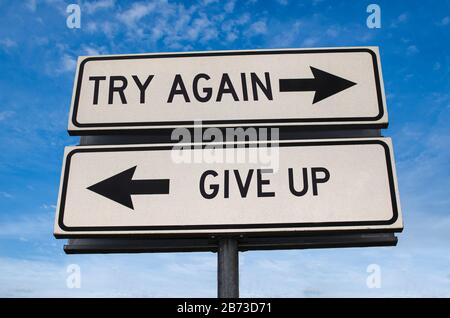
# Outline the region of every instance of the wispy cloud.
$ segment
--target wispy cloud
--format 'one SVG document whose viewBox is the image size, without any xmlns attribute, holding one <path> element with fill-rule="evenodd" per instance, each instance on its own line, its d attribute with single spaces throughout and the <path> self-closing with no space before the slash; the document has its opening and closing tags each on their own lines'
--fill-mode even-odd
<svg viewBox="0 0 450 318">
<path fill-rule="evenodd" d="M 26 2 L 25 0 L 25 5 L 30 11 L 35 12 L 37 7 L 37 0 L 27 0 Z"/>
<path fill-rule="evenodd" d="M 285 6 L 289 4 L 289 0 L 276 0 L 280 5 Z"/>
<path fill-rule="evenodd" d="M 409 17 L 408 13 L 404 12 L 405 13 L 402 13 L 393 20 L 390 25 L 391 28 L 396 28 L 400 26 L 398 25 L 404 24 L 408 21 Z"/>
<path fill-rule="evenodd" d="M 112 21 L 109 16 L 93 21 L 87 21 L 85 30 L 90 33 L 100 32 L 111 38 L 125 35 L 126 42 L 120 45 L 126 47 L 126 43 L 141 39 L 149 49 L 155 49 L 163 47 L 173 50 L 187 50 L 198 44 L 207 46 L 211 41 L 218 41 L 225 44 L 232 43 L 238 39 L 244 40 L 259 35 L 267 33 L 267 25 L 266 14 L 255 14 L 256 20 L 251 21 L 250 16 L 247 12 L 236 12 L 236 1 L 219 2 L 215 1 L 181 2 L 177 3 L 164 0 L 157 0 L 152 2 L 137 2 L 128 6 L 118 7 Z"/>
<path fill-rule="evenodd" d="M 15 112 L 11 111 L 0 111 L 0 122 L 1 122 L 7 119 L 12 117 L 13 115 L 14 117 Z"/>
<path fill-rule="evenodd" d="M 54 209 L 48 208 L 45 213 L 35 213 L 26 215 L 22 215 L 18 217 L 2 217 L 0 220 L 0 238 L 19 239 L 19 238 L 34 239 L 42 238 L 47 239 L 52 236 Z"/>
<path fill-rule="evenodd" d="M 246 36 L 255 36 L 265 34 L 267 33 L 267 26 L 266 21 L 262 20 L 263 21 L 257 21 L 251 24 L 248 29 L 245 33 Z"/>
<path fill-rule="evenodd" d="M 10 38 L 5 38 L 0 40 L 0 46 L 5 50 L 7 50 L 13 48 L 17 46 L 17 42 L 13 40 Z"/>
<path fill-rule="evenodd" d="M 0 191 L 0 196 L 4 197 L 2 198 L 12 199 L 14 196 L 8 192 L 4 191 Z"/>
<path fill-rule="evenodd" d="M 437 24 L 440 26 L 446 26 L 450 24 L 450 17 L 448 16 L 446 16 L 442 18 Z"/>
<path fill-rule="evenodd" d="M 305 47 L 312 47 L 320 42 L 320 38 L 318 37 L 306 37 L 302 42 L 302 46 Z"/>
<path fill-rule="evenodd" d="M 226 2 L 224 6 L 224 11 L 227 13 L 232 13 L 234 10 L 236 2 L 236 0 L 230 0 L 226 1 Z"/>
<path fill-rule="evenodd" d="M 51 209 L 51 210 L 55 210 L 56 209 L 56 205 L 54 204 L 47 204 L 43 203 L 41 207 L 46 210 Z"/>
<path fill-rule="evenodd" d="M 414 55 L 420 52 L 419 51 L 419 50 L 416 45 L 409 45 L 406 50 L 406 54 L 409 55 Z"/>
<path fill-rule="evenodd" d="M 107 52 L 107 50 L 105 46 L 96 46 L 95 44 L 91 44 L 89 45 L 83 45 L 82 48 L 84 54 L 89 56 L 90 55 L 97 55 L 106 54 Z"/>
<path fill-rule="evenodd" d="M 0 257 L 0 296 L 5 297 L 145 297 L 214 297 L 216 293 L 215 282 L 216 278 L 215 265 L 215 257 L 211 254 L 207 255 L 193 254 L 181 258 L 174 255 L 168 257 L 164 255 L 152 254 L 148 255 L 108 255 L 76 256 L 64 257 L 61 261 L 56 261 L 49 258 L 37 258 L 19 259 L 7 257 Z M 68 289 L 66 282 L 69 276 L 67 266 L 71 264 L 77 264 L 80 270 L 81 288 Z M 123 276 L 119 273 L 128 273 Z M 166 278 L 172 277 L 171 281 Z"/>
<path fill-rule="evenodd" d="M 168 3 L 165 1 L 156 1 L 154 2 L 145 2 L 133 3 L 130 8 L 118 14 L 118 19 L 122 22 L 129 27 L 135 27 L 137 22 L 139 22 L 141 19 L 149 14 L 157 8 L 157 5 L 162 6 L 168 6 Z"/>
<path fill-rule="evenodd" d="M 55 69 L 51 70 L 53 74 L 59 74 L 63 73 L 72 72 L 75 70 L 76 64 L 76 59 L 72 56 L 66 53 L 64 53 L 61 57 Z"/>
<path fill-rule="evenodd" d="M 88 14 L 92 14 L 96 12 L 96 11 L 114 8 L 115 4 L 115 0 L 98 0 L 96 1 L 84 2 L 82 7 L 85 8 Z"/>
</svg>

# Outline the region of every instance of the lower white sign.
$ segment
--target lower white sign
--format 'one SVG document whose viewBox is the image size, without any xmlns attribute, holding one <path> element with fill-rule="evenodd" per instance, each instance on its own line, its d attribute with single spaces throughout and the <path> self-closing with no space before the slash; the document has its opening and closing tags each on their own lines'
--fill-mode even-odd
<svg viewBox="0 0 450 318">
<path fill-rule="evenodd" d="M 217 144 L 215 149 L 187 147 L 183 149 L 173 149 L 173 145 L 143 145 L 66 147 L 54 232 L 56 237 L 92 237 L 100 235 L 116 236 L 129 235 L 155 235 L 160 234 L 190 236 L 235 233 L 245 234 L 332 231 L 401 231 L 403 227 L 391 141 L 387 138 L 370 138 L 279 142 L 272 144 L 245 143 L 241 148 Z"/>
</svg>

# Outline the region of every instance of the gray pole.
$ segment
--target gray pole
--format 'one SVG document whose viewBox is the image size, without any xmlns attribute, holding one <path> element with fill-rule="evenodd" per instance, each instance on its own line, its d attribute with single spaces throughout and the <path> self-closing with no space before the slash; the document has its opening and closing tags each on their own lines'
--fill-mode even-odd
<svg viewBox="0 0 450 318">
<path fill-rule="evenodd" d="M 233 238 L 223 238 L 219 240 L 218 257 L 218 298 L 239 298 L 239 267 L 238 244 L 237 239 Z"/>
</svg>

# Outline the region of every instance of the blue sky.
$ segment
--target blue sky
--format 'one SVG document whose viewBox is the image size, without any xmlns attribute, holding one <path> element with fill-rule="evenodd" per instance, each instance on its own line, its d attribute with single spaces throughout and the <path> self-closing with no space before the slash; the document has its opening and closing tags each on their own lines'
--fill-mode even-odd
<svg viewBox="0 0 450 318">
<path fill-rule="evenodd" d="M 208 0 L 190 1 L 150 1 L 136 2 L 105 0 L 79 2 L 81 9 L 81 29 L 69 29 L 66 25 L 66 7 L 70 2 L 61 0 L 13 1 L 0 0 L 0 206 L 0 296 L 179 296 L 216 297 L 216 254 L 208 253 L 130 255 L 64 255 L 62 248 L 64 242 L 53 239 L 52 230 L 64 146 L 78 144 L 78 138 L 67 136 L 66 128 L 77 55 L 88 55 L 171 51 L 376 45 L 380 47 L 390 123 L 384 135 L 393 137 L 405 227 L 397 247 L 256 252 L 240 253 L 241 296 L 279 297 L 350 296 L 390 297 L 395 296 L 450 296 L 450 63 L 450 1 L 320 1 L 269 0 L 227 1 Z M 381 267 L 382 288 L 370 289 L 366 286 L 368 264 L 377 264 Z M 74 263 L 81 267 L 81 289 L 66 288 L 67 266 Z M 372 2 L 381 7 L 381 29 L 368 29 L 366 8 Z"/>
</svg>

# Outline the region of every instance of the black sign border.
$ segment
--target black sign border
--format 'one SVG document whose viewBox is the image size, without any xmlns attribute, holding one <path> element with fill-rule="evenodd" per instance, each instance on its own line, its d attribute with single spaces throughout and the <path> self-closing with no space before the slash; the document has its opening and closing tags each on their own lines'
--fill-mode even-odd
<svg viewBox="0 0 450 318">
<path fill-rule="evenodd" d="M 230 230 L 243 229 L 252 229 L 303 228 L 326 227 L 339 227 L 392 225 L 398 220 L 398 206 L 390 151 L 389 147 L 384 141 L 376 139 L 372 140 L 367 140 L 347 140 L 325 141 L 303 142 L 291 142 L 277 144 L 281 147 L 313 146 L 354 145 L 361 145 L 374 144 L 382 146 L 385 152 L 386 163 L 388 175 L 392 208 L 392 217 L 388 220 L 366 221 L 319 222 L 307 223 L 276 223 L 254 224 L 231 224 L 209 225 L 176 225 L 172 226 L 168 225 L 162 226 L 105 226 L 91 227 L 87 226 L 79 227 L 69 227 L 64 224 L 64 214 L 71 157 L 77 153 L 88 152 L 113 152 L 136 151 L 164 151 L 171 150 L 174 146 L 150 146 L 138 147 L 134 146 L 126 147 L 108 147 L 100 148 L 96 147 L 82 148 L 78 148 L 71 151 L 67 155 L 63 172 L 62 188 L 57 222 L 61 229 L 66 232 L 87 232 L 91 231 L 95 232 L 112 231 L 159 231 L 206 230 L 218 230 L 226 229 Z M 74 237 L 75 235 L 57 234 L 56 237 Z M 257 147 L 257 144 L 245 144 L 246 147 Z M 185 235 L 191 236 L 195 236 L 195 233 L 185 233 Z M 211 233 L 203 233 L 203 235 L 211 235 Z M 81 237 L 86 236 L 84 233 L 78 236 Z M 370 232 L 366 228 L 363 232 Z M 140 233 L 146 235 L 154 235 L 152 234 Z M 379 231 L 375 228 L 374 232 Z M 328 232 L 325 230 L 319 232 Z M 382 230 L 385 232 L 390 230 Z M 98 234 L 90 234 L 97 236 Z"/>
<path fill-rule="evenodd" d="M 354 117 L 326 118 L 272 119 L 210 120 L 205 120 L 201 123 L 206 126 L 223 125 L 228 125 L 233 126 L 241 124 L 265 124 L 269 125 L 284 124 L 291 124 L 294 126 L 304 123 L 314 123 L 341 122 L 347 122 L 348 127 L 361 126 L 379 128 L 386 128 L 389 124 L 379 123 L 356 124 L 351 122 L 360 121 L 376 121 L 384 116 L 384 105 L 380 79 L 378 60 L 375 52 L 368 48 L 336 48 L 332 49 L 311 49 L 289 50 L 277 50 L 214 52 L 184 53 L 172 53 L 160 54 L 138 55 L 105 56 L 91 57 L 86 58 L 80 63 L 71 120 L 72 124 L 78 128 L 94 128 L 91 130 L 68 130 L 70 135 L 84 134 L 88 131 L 92 133 L 105 133 L 108 129 L 95 130 L 95 128 L 109 128 L 113 131 L 117 131 L 122 127 L 124 131 L 128 129 L 133 131 L 146 130 L 150 130 L 154 126 L 163 126 L 163 128 L 172 128 L 175 126 L 187 126 L 192 127 L 195 121 L 173 121 L 118 123 L 81 123 L 77 121 L 78 108 L 84 68 L 85 64 L 90 61 L 140 59 L 163 58 L 192 57 L 225 56 L 248 55 L 266 55 L 289 54 L 306 54 L 329 53 L 369 53 L 372 57 L 377 95 L 379 114 L 373 117 Z M 346 124 L 337 124 L 329 126 L 336 126 L 345 127 Z M 129 127 L 140 127 L 134 129 Z"/>
</svg>

